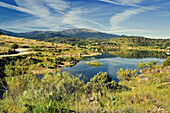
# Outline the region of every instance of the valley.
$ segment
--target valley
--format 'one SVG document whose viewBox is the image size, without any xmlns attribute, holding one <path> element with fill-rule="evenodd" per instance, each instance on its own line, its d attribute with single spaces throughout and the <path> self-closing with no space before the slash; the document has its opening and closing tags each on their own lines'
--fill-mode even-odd
<svg viewBox="0 0 170 113">
<path fill-rule="evenodd" d="M 96 39 L 90 38 L 86 39 L 72 38 L 62 38 L 58 37 L 43 39 L 31 39 L 9 36 L 2 34 L 0 37 L 0 76 L 1 92 L 0 109 L 4 112 L 46 112 L 44 111 L 53 112 L 69 112 L 73 111 L 80 112 L 93 112 L 97 111 L 102 112 L 129 112 L 127 111 L 136 112 L 169 112 L 169 74 L 169 57 L 166 53 L 166 49 L 169 45 L 170 39 L 152 39 L 140 37 L 120 37 L 112 39 Z"/>
</svg>

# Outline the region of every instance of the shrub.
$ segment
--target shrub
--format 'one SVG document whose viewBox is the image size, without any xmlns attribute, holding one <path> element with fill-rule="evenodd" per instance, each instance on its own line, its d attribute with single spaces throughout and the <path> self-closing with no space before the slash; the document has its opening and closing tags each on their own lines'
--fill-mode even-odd
<svg viewBox="0 0 170 113">
<path fill-rule="evenodd" d="M 78 78 L 76 78 L 65 72 L 62 73 L 52 74 L 47 74 L 40 80 L 39 80 L 33 75 L 26 75 L 6 78 L 8 85 L 8 89 L 4 95 L 4 97 L 0 104 L 1 104 L 1 107 L 0 107 L 3 112 L 32 112 L 41 113 L 39 112 L 45 113 L 49 112 L 50 113 L 58 112 L 62 112 L 64 108 L 66 112 L 69 107 L 71 98 L 74 98 L 75 92 L 79 90 L 83 85 L 83 81 L 82 83 Z"/>
<path fill-rule="evenodd" d="M 15 64 L 12 62 L 8 65 L 5 65 L 5 70 L 4 71 L 6 76 L 10 76 L 10 77 L 14 76 L 18 76 L 24 73 L 23 67 L 20 66 L 20 62 L 18 59 Z"/>
<path fill-rule="evenodd" d="M 169 57 L 163 62 L 163 66 L 170 66 L 170 57 Z"/>
<path fill-rule="evenodd" d="M 89 80 L 91 81 L 86 84 L 86 91 L 91 91 L 93 88 L 96 92 L 101 91 L 105 86 L 106 88 L 106 83 L 113 81 L 112 80 L 110 76 L 105 72 L 106 73 L 100 72 L 92 78 Z"/>
<path fill-rule="evenodd" d="M 44 67 L 44 63 L 41 62 L 39 65 L 40 67 Z"/>
<path fill-rule="evenodd" d="M 102 73 L 104 72 L 100 72 L 92 78 L 91 77 L 90 82 L 88 82 L 85 86 L 85 91 L 88 92 L 94 91 L 95 92 L 103 91 L 107 89 L 107 90 L 114 91 L 130 90 L 128 87 L 117 84 L 114 80 L 113 82 L 112 78 L 106 73 L 108 72 Z"/>
<path fill-rule="evenodd" d="M 87 51 L 85 49 L 80 52 L 82 54 L 87 54 Z"/>
<path fill-rule="evenodd" d="M 29 46 L 21 46 L 21 48 L 29 48 Z"/>
<path fill-rule="evenodd" d="M 137 67 L 141 69 L 144 68 L 152 68 L 152 66 L 158 64 L 159 62 L 160 61 L 155 61 L 145 62 L 141 61 L 141 62 L 137 64 Z"/>
<path fill-rule="evenodd" d="M 131 80 L 132 77 L 136 77 L 137 75 L 137 70 L 136 69 L 132 70 L 126 69 L 125 70 L 122 68 L 120 68 L 117 73 L 118 74 L 118 78 L 122 80 L 129 80 L 127 81 Z"/>
<path fill-rule="evenodd" d="M 139 64 L 138 62 L 138 66 L 137 64 L 138 68 L 142 68 L 140 69 L 145 68 L 147 67 L 146 62 L 145 64 L 142 60 Z"/>
<path fill-rule="evenodd" d="M 52 53 L 53 57 L 55 54 L 53 51 Z"/>
</svg>

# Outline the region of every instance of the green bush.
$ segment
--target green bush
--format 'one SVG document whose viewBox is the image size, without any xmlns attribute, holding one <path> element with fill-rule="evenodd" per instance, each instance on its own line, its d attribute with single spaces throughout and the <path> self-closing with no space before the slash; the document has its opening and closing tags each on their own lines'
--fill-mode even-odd
<svg viewBox="0 0 170 113">
<path fill-rule="evenodd" d="M 170 57 L 169 57 L 163 62 L 163 66 L 170 66 Z"/>
<path fill-rule="evenodd" d="M 127 81 L 131 80 L 132 77 L 136 77 L 137 75 L 137 70 L 136 69 L 132 70 L 126 69 L 125 70 L 122 68 L 120 68 L 117 73 L 118 74 L 118 78 L 122 80 L 129 80 Z"/>
<path fill-rule="evenodd" d="M 80 52 L 82 54 L 87 54 L 87 51 L 85 49 Z"/>
<path fill-rule="evenodd" d="M 27 75 L 11 77 L 6 78 L 8 85 L 8 89 L 5 94 L 4 92 L 4 97 L 2 101 L 0 103 L 1 104 L 0 111 L 7 112 L 34 112 L 38 113 L 42 112 L 43 113 L 47 112 L 51 113 L 56 112 L 62 112 L 63 108 L 67 111 L 68 107 L 69 109 L 70 101 L 73 97 L 74 99 L 75 92 L 79 91 L 80 89 L 84 84 L 77 78 L 76 78 L 65 72 L 61 73 L 53 74 L 47 74 L 40 80 L 38 80 L 35 76 L 31 75 Z"/>
<path fill-rule="evenodd" d="M 107 73 L 108 72 L 102 73 L 104 72 L 100 72 L 92 78 L 91 77 L 90 82 L 88 82 L 85 86 L 85 91 L 88 92 L 93 92 L 91 91 L 95 92 L 104 91 L 106 89 L 112 91 L 118 91 L 125 90 L 129 90 L 129 88 L 118 84 L 114 81 L 112 79 Z"/>
<path fill-rule="evenodd" d="M 155 61 L 145 62 L 141 61 L 141 62 L 137 64 L 137 67 L 141 69 L 144 68 L 152 68 L 152 66 L 158 64 L 159 62 L 160 61 Z"/>
</svg>

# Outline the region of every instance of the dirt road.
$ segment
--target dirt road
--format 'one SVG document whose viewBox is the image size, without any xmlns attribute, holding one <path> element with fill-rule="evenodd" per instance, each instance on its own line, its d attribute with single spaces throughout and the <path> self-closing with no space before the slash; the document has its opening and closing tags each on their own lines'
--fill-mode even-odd
<svg viewBox="0 0 170 113">
<path fill-rule="evenodd" d="M 24 48 L 19 48 L 21 49 L 16 49 L 17 53 L 18 51 L 19 53 L 7 55 L 0 55 L 0 57 L 6 57 L 13 56 L 17 56 L 31 53 L 33 52 L 26 51 L 30 49 L 26 48 L 22 49 Z"/>
</svg>

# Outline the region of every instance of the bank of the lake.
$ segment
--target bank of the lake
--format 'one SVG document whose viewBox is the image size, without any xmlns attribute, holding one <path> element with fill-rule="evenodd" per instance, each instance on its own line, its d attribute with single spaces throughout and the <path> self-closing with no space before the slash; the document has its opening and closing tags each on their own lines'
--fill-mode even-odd
<svg viewBox="0 0 170 113">
<path fill-rule="evenodd" d="M 117 82 L 120 80 L 117 77 L 117 73 L 118 69 L 122 68 L 124 69 L 128 68 L 129 69 L 137 69 L 138 71 L 141 69 L 138 69 L 137 64 L 141 62 L 141 61 L 148 62 L 155 60 L 153 61 L 159 61 L 161 65 L 165 59 L 166 58 L 124 58 L 118 57 L 111 55 L 109 57 L 104 55 L 102 55 L 95 57 L 98 59 L 93 59 L 96 60 L 103 64 L 102 66 L 98 66 L 96 67 L 88 65 L 86 65 L 86 62 L 93 61 L 93 60 L 89 60 L 87 57 L 87 60 L 83 61 L 81 61 L 77 64 L 73 66 L 69 67 L 65 67 L 60 70 L 68 72 L 73 75 L 75 75 L 80 77 L 80 79 L 84 80 L 86 82 L 87 82 L 95 75 L 100 72 L 107 72 L 110 76 L 111 78 Z M 140 74 L 140 72 L 137 73 Z"/>
</svg>

